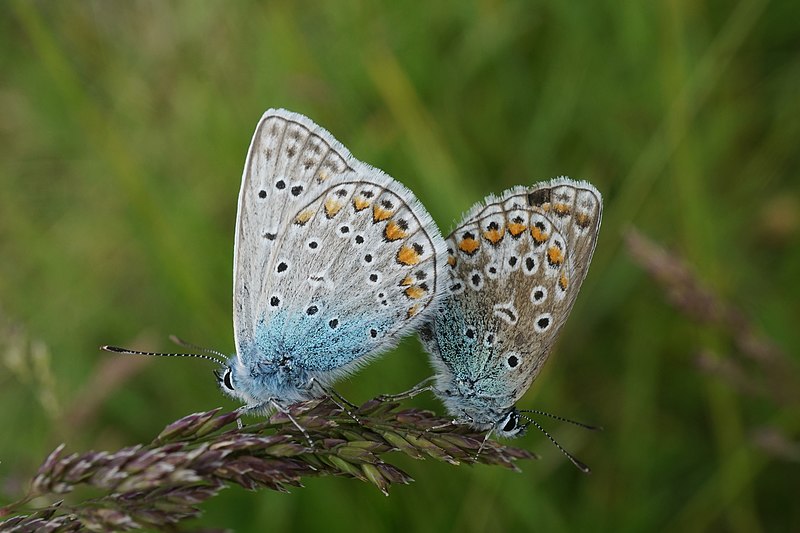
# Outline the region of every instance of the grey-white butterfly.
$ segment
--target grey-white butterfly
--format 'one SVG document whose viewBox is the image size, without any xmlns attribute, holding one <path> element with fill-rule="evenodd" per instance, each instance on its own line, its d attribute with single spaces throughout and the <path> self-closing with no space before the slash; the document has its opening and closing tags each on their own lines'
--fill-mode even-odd
<svg viewBox="0 0 800 533">
<path fill-rule="evenodd" d="M 521 422 L 522 413 L 515 406 L 539 373 L 574 303 L 589 266 L 597 240 L 602 211 L 602 196 L 592 184 L 561 177 L 529 187 L 516 187 L 474 206 L 447 239 L 449 276 L 445 300 L 419 333 L 435 371 L 433 390 L 457 421 L 507 437 L 519 434 L 529 424 Z"/>
<path fill-rule="evenodd" d="M 217 374 L 222 391 L 245 403 L 245 409 L 259 411 L 322 395 L 333 381 L 351 373 L 417 327 L 436 306 L 447 278 L 445 243 L 435 223 L 411 191 L 385 173 L 357 159 L 327 131 L 303 115 L 280 109 L 267 110 L 258 124 L 247 155 L 239 197 L 234 250 L 233 318 L 236 354 L 224 361 L 213 358 L 223 367 Z M 104 348 L 125 353 L 145 353 L 110 347 Z"/>
</svg>

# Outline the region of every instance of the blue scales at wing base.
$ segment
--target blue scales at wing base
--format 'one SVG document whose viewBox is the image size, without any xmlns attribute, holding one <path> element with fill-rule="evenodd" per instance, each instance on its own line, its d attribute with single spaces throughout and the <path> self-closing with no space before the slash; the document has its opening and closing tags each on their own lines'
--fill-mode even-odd
<svg viewBox="0 0 800 533">
<path fill-rule="evenodd" d="M 238 347 L 243 367 L 236 372 L 247 373 L 249 379 L 235 379 L 243 394 L 258 399 L 280 398 L 291 401 L 305 398 L 312 378 L 319 380 L 324 385 L 330 383 L 338 377 L 352 372 L 360 365 L 368 362 L 377 342 L 391 326 L 391 320 L 382 320 L 367 316 L 309 316 L 307 312 L 291 313 L 281 310 L 270 317 L 269 322 L 261 319 L 256 326 L 252 343 Z"/>
</svg>

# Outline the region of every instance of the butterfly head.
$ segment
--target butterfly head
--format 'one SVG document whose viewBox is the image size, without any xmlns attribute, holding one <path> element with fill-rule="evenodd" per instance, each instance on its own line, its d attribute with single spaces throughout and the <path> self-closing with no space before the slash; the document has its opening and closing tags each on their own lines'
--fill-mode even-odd
<svg viewBox="0 0 800 533">
<path fill-rule="evenodd" d="M 296 359 L 285 354 L 277 360 L 271 360 L 263 359 L 252 365 L 244 364 L 238 356 L 232 356 L 214 372 L 218 385 L 223 394 L 248 406 L 261 405 L 277 399 L 290 403 L 308 399 L 314 396 L 314 392 L 306 385 L 311 382 L 309 374 L 302 369 L 297 367 Z"/>
<path fill-rule="evenodd" d="M 239 362 L 236 357 L 232 357 L 219 369 L 213 371 L 220 389 L 224 394 L 247 405 L 255 403 L 260 403 L 260 399 L 255 397 L 249 385 L 252 385 L 252 380 L 248 381 L 249 374 Z"/>
</svg>

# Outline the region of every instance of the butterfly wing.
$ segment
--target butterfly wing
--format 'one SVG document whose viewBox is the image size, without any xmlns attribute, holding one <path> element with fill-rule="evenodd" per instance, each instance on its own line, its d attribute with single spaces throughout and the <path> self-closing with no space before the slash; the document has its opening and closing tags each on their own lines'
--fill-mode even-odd
<svg viewBox="0 0 800 533">
<path fill-rule="evenodd" d="M 559 178 L 529 187 L 516 187 L 475 206 L 447 239 L 450 282 L 446 297 L 431 323 L 421 335 L 438 375 L 438 386 L 463 403 L 464 398 L 475 398 L 476 405 L 496 406 L 498 412 L 513 405 L 526 391 L 541 369 L 558 334 L 574 303 L 591 261 L 601 220 L 602 202 L 600 193 L 590 183 Z"/>
<path fill-rule="evenodd" d="M 242 364 L 290 355 L 301 368 L 325 381 L 347 373 L 412 330 L 435 304 L 444 278 L 445 244 L 433 220 L 411 191 L 381 171 L 358 160 L 327 131 L 302 115 L 283 110 L 268 110 L 258 124 L 249 149 L 239 197 L 234 260 L 234 325 L 237 356 Z"/>
</svg>

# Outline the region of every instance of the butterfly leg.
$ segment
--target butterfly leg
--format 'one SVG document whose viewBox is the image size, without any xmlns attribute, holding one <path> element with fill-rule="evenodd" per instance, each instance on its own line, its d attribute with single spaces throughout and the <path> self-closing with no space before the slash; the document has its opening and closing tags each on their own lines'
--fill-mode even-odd
<svg viewBox="0 0 800 533">
<path fill-rule="evenodd" d="M 462 418 L 455 418 L 443 424 L 440 424 L 427 429 L 426 431 L 430 431 L 449 428 L 453 426 L 464 425 L 472 425 L 474 421 L 468 414 L 464 413 Z"/>
<path fill-rule="evenodd" d="M 379 395 L 374 399 L 380 402 L 388 402 L 399 401 L 409 399 L 427 391 L 434 391 L 433 383 L 435 379 L 435 376 L 431 376 L 408 390 L 394 395 Z"/>
<path fill-rule="evenodd" d="M 255 405 L 243 405 L 235 410 L 241 415 L 237 420 L 237 427 L 239 430 L 243 429 L 244 425 L 241 417 L 247 415 L 256 413 L 260 410 L 264 409 L 265 404 L 257 404 Z"/>
<path fill-rule="evenodd" d="M 442 430 L 443 429 L 447 429 L 453 426 L 462 425 L 463 421 L 456 419 L 454 419 L 444 423 L 436 425 L 426 429 L 426 432 Z"/>
<path fill-rule="evenodd" d="M 314 447 L 314 443 L 307 431 L 304 429 L 292 415 L 288 409 L 280 404 L 279 402 L 272 398 L 267 401 L 276 408 L 276 410 L 284 414 L 292 423 L 303 435 L 312 449 Z"/>
<path fill-rule="evenodd" d="M 333 398 L 334 397 L 348 406 L 353 409 L 357 409 L 358 406 L 349 401 L 345 398 L 339 393 L 335 389 L 326 387 L 319 382 L 316 378 L 312 377 L 309 382 L 309 389 L 316 385 L 326 396 Z"/>
<path fill-rule="evenodd" d="M 321 383 L 316 378 L 312 377 L 309 381 L 308 385 L 308 389 L 311 389 L 316 386 L 326 396 L 332 400 L 340 409 L 346 413 L 357 423 L 361 426 L 361 421 L 351 410 L 355 410 L 359 407 L 350 402 L 334 389 L 325 386 Z"/>
<path fill-rule="evenodd" d="M 486 434 L 481 442 L 481 443 L 473 459 L 475 463 L 476 462 L 478 461 L 478 458 L 487 441 L 488 441 L 494 430 L 494 428 L 491 428 Z"/>
<path fill-rule="evenodd" d="M 247 414 L 267 411 L 272 408 L 286 416 L 289 420 L 302 434 L 310 447 L 314 448 L 314 443 L 307 431 L 303 428 L 286 407 L 282 405 L 276 400 L 270 397 L 267 401 L 253 405 L 247 405 L 243 406 L 238 409 L 242 414 Z M 242 429 L 241 418 L 237 420 L 238 429 Z"/>
</svg>

